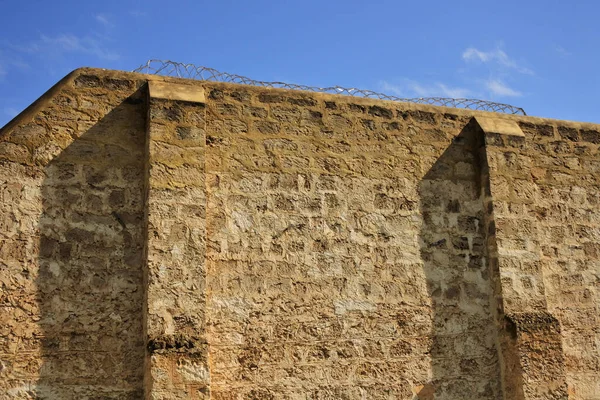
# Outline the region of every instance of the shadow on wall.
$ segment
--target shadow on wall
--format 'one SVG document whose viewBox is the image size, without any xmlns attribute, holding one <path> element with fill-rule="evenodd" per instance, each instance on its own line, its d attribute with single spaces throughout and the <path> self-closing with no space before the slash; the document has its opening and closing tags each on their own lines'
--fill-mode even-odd
<svg viewBox="0 0 600 400">
<path fill-rule="evenodd" d="M 502 395 L 500 385 L 500 370 L 495 342 L 496 331 L 490 301 L 492 288 L 485 261 L 484 211 L 481 191 L 478 152 L 479 145 L 475 127 L 476 122 L 472 120 L 462 130 L 422 179 L 419 185 L 423 223 L 420 234 L 421 254 L 433 309 L 431 358 L 432 366 L 432 381 L 417 395 L 420 400 L 446 399 L 451 400 L 500 399 Z"/>
<path fill-rule="evenodd" d="M 42 187 L 43 211 L 39 221 L 40 242 L 39 275 L 36 282 L 41 316 L 39 323 L 42 333 L 42 363 L 37 388 L 38 398 L 57 399 L 67 398 L 138 399 L 143 397 L 144 340 L 142 315 L 143 297 L 144 196 L 145 130 L 145 93 L 140 89 L 73 142 L 45 167 L 46 176 Z"/>
</svg>

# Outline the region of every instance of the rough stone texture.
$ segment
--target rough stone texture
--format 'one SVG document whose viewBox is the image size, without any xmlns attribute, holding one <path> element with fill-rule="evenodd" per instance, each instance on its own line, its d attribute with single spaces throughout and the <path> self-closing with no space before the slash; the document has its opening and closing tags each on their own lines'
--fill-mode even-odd
<svg viewBox="0 0 600 400">
<path fill-rule="evenodd" d="M 173 79 L 83 68 L 71 74 L 0 132 L 0 399 L 50 398 L 55 399 L 129 398 L 172 399 L 600 399 L 600 160 L 600 126 L 594 125 L 263 88 Z M 147 81 L 160 83 L 162 99 L 148 94 Z M 182 88 L 205 96 L 168 98 Z"/>
<path fill-rule="evenodd" d="M 208 371 L 205 329 L 205 269 L 206 207 L 204 161 L 205 148 L 204 121 L 205 105 L 201 104 L 152 98 L 149 103 L 148 124 L 148 250 L 146 332 L 149 342 L 148 346 L 147 387 L 152 399 L 189 398 L 208 398 Z"/>
<path fill-rule="evenodd" d="M 535 186 L 530 173 L 531 159 L 520 152 L 525 143 L 523 134 L 518 130 L 502 134 L 492 131 L 482 131 L 477 135 L 482 138 L 486 162 L 481 176 L 488 210 L 486 215 L 488 258 L 494 279 L 495 303 L 497 307 L 496 320 L 505 320 L 498 334 L 499 350 L 503 358 L 504 369 L 503 392 L 506 399 L 534 398 L 553 399 L 567 398 L 567 388 L 559 323 L 547 309 L 543 274 L 539 267 L 540 253 L 539 233 L 533 216 L 508 214 L 504 210 L 516 210 L 535 202 Z"/>
<path fill-rule="evenodd" d="M 558 126 L 539 125 L 529 131 L 530 136 L 520 151 L 530 161 L 531 201 L 523 203 L 517 211 L 506 210 L 507 214 L 527 214 L 533 219 L 540 250 L 539 260 L 534 266 L 542 272 L 547 308 L 560 322 L 565 371 L 571 399 L 600 398 L 600 257 L 600 160 L 598 150 L 600 126 L 556 125 Z M 521 189 L 513 186 L 514 193 Z"/>
<path fill-rule="evenodd" d="M 0 283 L 0 322 L 0 398 L 42 398 L 46 399 L 79 398 L 136 399 L 142 396 L 142 360 L 144 356 L 143 305 L 144 189 L 145 93 L 138 89 L 144 81 L 80 75 L 71 77 L 58 95 L 44 99 L 43 109 L 30 120 L 2 132 L 0 171 Z"/>
<path fill-rule="evenodd" d="M 241 88 L 211 90 L 208 105 L 207 132 L 219 139 L 207 147 L 210 178 L 208 224 L 208 326 L 211 339 L 212 393 L 220 400 L 255 396 L 281 398 L 379 398 L 410 399 L 420 392 L 434 392 L 442 398 L 499 398 L 499 368 L 494 343 L 494 332 L 489 303 L 491 288 L 483 260 L 482 203 L 478 189 L 477 164 L 472 134 L 460 131 L 468 119 L 424 113 L 405 113 L 400 110 L 336 101 L 334 110 L 319 101 L 301 109 L 293 106 L 306 96 L 294 93 L 271 99 Z M 244 112 L 247 106 L 235 99 L 255 99 L 253 115 Z"/>
</svg>

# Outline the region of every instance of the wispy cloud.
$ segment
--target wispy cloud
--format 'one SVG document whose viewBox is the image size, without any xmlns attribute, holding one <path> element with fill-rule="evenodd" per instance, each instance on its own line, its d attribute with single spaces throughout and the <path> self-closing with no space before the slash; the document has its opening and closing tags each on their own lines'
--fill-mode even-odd
<svg viewBox="0 0 600 400">
<path fill-rule="evenodd" d="M 95 20 L 107 28 L 111 28 L 115 25 L 114 24 L 108 15 L 100 13 L 95 15 Z"/>
<path fill-rule="evenodd" d="M 466 97 L 472 92 L 468 89 L 459 87 L 451 87 L 445 84 L 441 83 L 437 83 L 433 85 L 429 86 L 425 86 L 414 83 L 411 87 L 418 95 L 423 97 L 436 96 L 459 98 Z"/>
<path fill-rule="evenodd" d="M 31 68 L 31 67 L 28 63 L 23 61 L 19 59 L 14 59 L 9 62 L 11 67 L 21 70 L 27 70 Z"/>
<path fill-rule="evenodd" d="M 80 53 L 92 55 L 105 60 L 114 60 L 119 58 L 118 54 L 105 48 L 102 44 L 100 40 L 91 36 L 78 36 L 71 34 L 62 34 L 55 36 L 51 36 L 41 35 L 41 42 L 44 46 L 48 46 L 56 51 L 67 53 Z"/>
<path fill-rule="evenodd" d="M 145 11 L 137 10 L 133 10 L 129 12 L 130 15 L 137 18 L 143 17 L 147 16 L 147 13 Z"/>
<path fill-rule="evenodd" d="M 18 115 L 20 111 L 13 107 L 6 107 L 3 109 L 3 113 L 10 118 L 12 118 Z"/>
<path fill-rule="evenodd" d="M 37 64 L 41 58 L 47 64 L 61 60 L 61 57 L 68 55 L 77 55 L 90 56 L 102 60 L 113 61 L 120 58 L 118 53 L 109 47 L 112 40 L 109 28 L 114 27 L 114 23 L 108 14 L 96 14 L 92 18 L 104 28 L 104 33 L 95 32 L 92 28 L 80 33 L 64 32 L 57 34 L 42 33 L 36 39 L 25 42 L 11 42 L 4 40 L 8 58 L 0 59 L 0 65 L 4 60 L 4 67 L 11 70 L 15 68 L 26 69 L 31 64 Z"/>
<path fill-rule="evenodd" d="M 567 57 L 571 55 L 571 53 L 566 49 L 562 46 L 558 45 L 555 46 L 555 50 L 560 56 L 565 57 Z"/>
<path fill-rule="evenodd" d="M 481 98 L 499 98 L 520 97 L 524 95 L 523 91 L 513 86 L 515 82 L 522 82 L 529 79 L 522 75 L 534 76 L 533 70 L 519 63 L 508 55 L 505 51 L 498 47 L 489 51 L 483 51 L 474 47 L 467 47 L 459 54 L 463 65 L 456 69 L 457 77 L 460 81 L 452 81 L 448 79 L 427 82 L 408 79 L 399 79 L 381 81 L 379 87 L 384 92 L 404 98 L 418 97 Z"/>
<path fill-rule="evenodd" d="M 402 97 L 406 97 L 407 95 L 399 85 L 395 85 L 390 83 L 386 81 L 381 81 L 379 84 L 381 90 L 387 94 L 396 95 L 394 96 Z"/>
<path fill-rule="evenodd" d="M 492 79 L 485 82 L 486 88 L 494 95 L 506 97 L 521 97 L 522 93 L 509 87 L 505 83 L 500 80 Z"/>
<path fill-rule="evenodd" d="M 467 62 L 495 63 L 500 66 L 515 70 L 520 73 L 530 75 L 534 75 L 534 72 L 529 68 L 519 65 L 515 60 L 508 56 L 506 52 L 499 48 L 494 49 L 490 51 L 482 51 L 474 47 L 470 47 L 462 52 L 462 59 Z"/>
<path fill-rule="evenodd" d="M 438 82 L 431 84 L 422 84 L 413 80 L 405 79 L 401 84 L 393 84 L 383 80 L 380 84 L 381 89 L 387 93 L 393 94 L 400 97 L 444 97 L 461 98 L 471 96 L 471 90 L 460 87 L 453 87 L 443 83 Z"/>
<path fill-rule="evenodd" d="M 4 78 L 11 70 L 25 70 L 30 69 L 29 64 L 21 60 L 19 57 L 6 55 L 6 56 L 0 51 L 0 79 Z"/>
<path fill-rule="evenodd" d="M 118 53 L 110 50 L 105 46 L 102 38 L 89 35 L 80 36 L 69 33 L 65 33 L 54 36 L 50 36 L 44 34 L 40 35 L 39 39 L 25 44 L 12 44 L 11 47 L 18 52 L 30 54 L 39 56 L 49 54 L 54 56 L 69 53 L 77 53 L 91 55 L 103 60 L 115 60 L 119 58 Z"/>
</svg>

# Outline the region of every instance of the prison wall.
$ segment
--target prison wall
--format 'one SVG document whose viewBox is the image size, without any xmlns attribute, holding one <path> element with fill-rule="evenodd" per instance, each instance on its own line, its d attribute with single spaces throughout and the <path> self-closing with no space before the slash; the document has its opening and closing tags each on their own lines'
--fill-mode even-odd
<svg viewBox="0 0 600 400">
<path fill-rule="evenodd" d="M 600 391 L 600 270 L 599 125 L 587 124 L 305 92 L 176 79 L 83 68 L 72 73 L 0 132 L 0 264 L 1 299 L 0 398 L 311 399 L 596 399 Z"/>
<path fill-rule="evenodd" d="M 0 398 L 141 398 L 145 341 L 142 322 L 144 298 L 143 272 L 144 220 L 146 94 L 140 90 L 144 82 L 101 75 L 80 75 L 76 73 L 65 78 L 54 90 L 31 107 L 23 118 L 5 127 L 0 140 L 2 197 L 1 210 L 0 280 L 2 284 L 1 349 Z"/>
<path fill-rule="evenodd" d="M 480 224 L 483 206 L 476 182 L 476 160 L 470 132 L 462 132 L 467 118 L 338 99 L 325 99 L 300 93 L 273 93 L 225 87 L 209 89 L 207 107 L 207 150 L 210 169 L 208 229 L 208 323 L 211 338 L 211 389 L 216 399 L 253 395 L 302 398 L 410 398 L 420 392 L 435 391 L 449 398 L 464 393 L 493 398 L 498 395 L 499 371 L 489 301 L 491 288 L 483 264 L 483 242 Z"/>
</svg>

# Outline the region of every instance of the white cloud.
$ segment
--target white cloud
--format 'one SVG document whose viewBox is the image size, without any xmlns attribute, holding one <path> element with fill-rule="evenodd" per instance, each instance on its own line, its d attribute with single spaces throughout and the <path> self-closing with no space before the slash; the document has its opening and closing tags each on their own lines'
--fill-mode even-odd
<svg viewBox="0 0 600 400">
<path fill-rule="evenodd" d="M 129 12 L 130 15 L 136 18 L 143 17 L 147 16 L 147 13 L 145 11 L 137 10 L 133 10 Z"/>
<path fill-rule="evenodd" d="M 485 82 L 486 88 L 493 94 L 498 96 L 511 97 L 518 97 L 522 96 L 522 93 L 509 87 L 501 81 L 496 79 L 492 79 Z"/>
<path fill-rule="evenodd" d="M 463 60 L 468 61 L 470 61 L 478 59 L 483 62 L 487 62 L 492 59 L 492 55 L 493 54 L 480 51 L 474 48 L 468 48 L 463 52 L 462 56 Z"/>
<path fill-rule="evenodd" d="M 3 110 L 4 114 L 8 116 L 9 118 L 13 118 L 19 114 L 19 110 L 13 107 L 5 107 Z"/>
<path fill-rule="evenodd" d="M 34 43 L 33 48 L 39 49 L 43 48 L 48 51 L 66 53 L 80 53 L 92 55 L 105 60 L 114 60 L 119 58 L 118 54 L 109 50 L 104 48 L 100 40 L 90 36 L 76 36 L 72 34 L 62 34 L 55 36 L 50 36 L 42 35 L 39 43 Z"/>
<path fill-rule="evenodd" d="M 405 97 L 407 96 L 399 86 L 391 84 L 385 81 L 381 81 L 380 84 L 381 89 L 384 93 L 394 95 L 400 97 Z"/>
<path fill-rule="evenodd" d="M 27 70 L 31 68 L 31 66 L 27 63 L 19 59 L 14 59 L 10 61 L 10 66 L 22 70 Z"/>
<path fill-rule="evenodd" d="M 519 65 L 502 50 L 498 48 L 492 51 L 485 52 L 471 47 L 462 52 L 462 58 L 466 63 L 477 62 L 489 64 L 490 68 L 487 72 L 488 78 L 483 78 L 476 73 L 471 73 L 460 87 L 438 82 L 429 82 L 423 83 L 408 79 L 401 80 L 400 83 L 391 83 L 384 81 L 380 82 L 380 87 L 383 92 L 395 95 L 402 98 L 419 97 L 441 97 L 458 98 L 479 97 L 484 93 L 492 97 L 519 97 L 524 96 L 522 92 L 508 85 L 505 80 L 510 79 L 510 72 L 517 72 L 523 74 L 533 75 L 533 71 Z"/>
<path fill-rule="evenodd" d="M 470 89 L 458 87 L 452 87 L 442 83 L 437 82 L 432 84 L 424 84 L 411 80 L 405 79 L 403 84 L 397 85 L 384 81 L 380 83 L 381 90 L 387 93 L 395 95 L 399 97 L 439 97 L 462 98 L 470 96 L 472 93 Z"/>
<path fill-rule="evenodd" d="M 115 25 L 114 24 L 109 18 L 106 14 L 96 14 L 95 17 L 96 21 L 108 28 L 112 27 Z"/>
<path fill-rule="evenodd" d="M 38 56 L 47 54 L 54 55 L 66 53 L 78 53 L 91 55 L 103 60 L 114 60 L 120 58 L 117 53 L 106 48 L 104 44 L 105 39 L 88 35 L 77 36 L 70 33 L 65 33 L 54 36 L 50 36 L 42 34 L 38 40 L 25 44 L 10 44 L 11 48 L 19 52 Z M 22 67 L 28 64 L 21 63 Z"/>
<path fill-rule="evenodd" d="M 567 57 L 571 55 L 571 54 L 568 50 L 563 47 L 559 45 L 558 44 L 555 48 L 556 52 L 561 56 L 563 57 Z"/>
<path fill-rule="evenodd" d="M 410 85 L 410 87 L 418 96 L 423 97 L 429 97 L 436 96 L 456 98 L 461 98 L 466 97 L 472 92 L 466 88 L 454 87 L 450 87 L 442 83 L 436 83 L 432 85 L 422 85 L 415 82 Z"/>
<path fill-rule="evenodd" d="M 4 56 L 0 50 L 0 79 L 2 79 L 9 74 L 9 72 L 16 70 L 27 70 L 31 68 L 29 64 L 25 62 L 16 55 L 11 54 L 10 56 Z"/>
<path fill-rule="evenodd" d="M 8 48 L 15 52 L 46 59 L 52 59 L 67 53 L 89 55 L 104 60 L 115 60 L 120 57 L 116 52 L 111 50 L 107 45 L 112 39 L 108 32 L 104 35 L 90 30 L 79 34 L 75 34 L 67 32 L 55 35 L 41 34 L 38 39 L 25 43 L 11 43 L 5 40 L 4 42 Z M 29 69 L 29 64 L 23 61 L 15 54 L 11 54 L 11 61 L 5 65 L 22 69 Z M 95 21 L 107 28 L 115 26 L 107 14 L 98 14 L 94 16 Z"/>
<path fill-rule="evenodd" d="M 8 42 L 7 45 L 13 50 L 23 53 L 27 53 L 31 54 L 39 52 L 41 50 L 38 43 L 37 42 L 33 42 L 25 44 L 21 43 L 22 44 L 16 43 L 18 44 Z"/>
<path fill-rule="evenodd" d="M 531 69 L 521 66 L 514 60 L 508 56 L 506 52 L 499 48 L 487 52 L 479 50 L 473 47 L 468 47 L 462 54 L 463 61 L 470 62 L 495 63 L 506 68 L 513 69 L 520 73 L 530 75 L 534 75 L 534 73 Z"/>
</svg>

